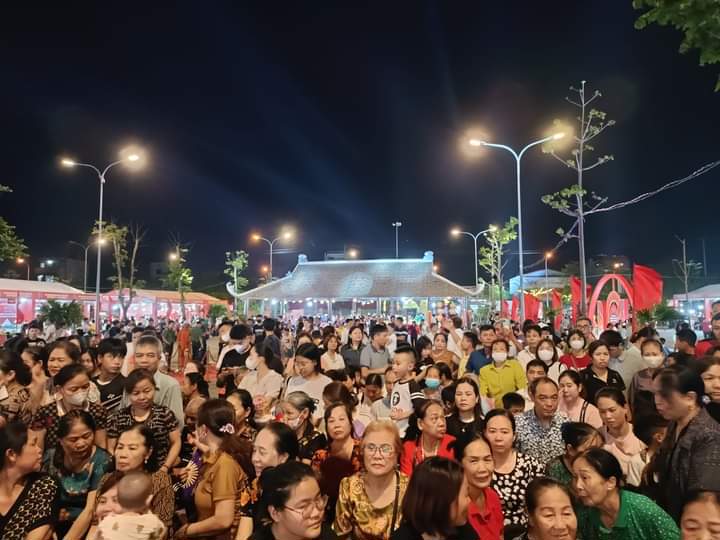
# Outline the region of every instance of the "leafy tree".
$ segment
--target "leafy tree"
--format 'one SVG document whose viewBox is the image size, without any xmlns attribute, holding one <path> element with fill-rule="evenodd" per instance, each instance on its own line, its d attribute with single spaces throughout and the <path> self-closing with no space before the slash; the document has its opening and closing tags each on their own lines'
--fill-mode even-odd
<svg viewBox="0 0 720 540">
<path fill-rule="evenodd" d="M 24 243 L 23 239 L 20 238 L 15 231 L 15 227 L 9 224 L 4 218 L 0 217 L 0 261 L 2 261 L 27 256 L 27 247 Z M 0 185 L 0 193 L 11 193 L 12 189 L 7 186 Z"/>
<path fill-rule="evenodd" d="M 666 305 L 667 304 L 659 303 L 648 309 L 638 310 L 636 314 L 639 324 L 646 326 L 656 322 L 667 324 L 683 319 L 683 316 L 673 308 Z"/>
<path fill-rule="evenodd" d="M 78 325 L 82 322 L 83 316 L 82 308 L 75 300 L 68 303 L 62 303 L 55 300 L 48 300 L 41 308 L 39 317 L 41 321 L 54 324 L 56 328 L 60 328 L 69 326 L 73 327 Z"/>
<path fill-rule="evenodd" d="M 232 294 L 235 299 L 234 303 L 236 316 L 238 313 L 237 307 L 238 305 L 236 295 L 240 293 L 248 284 L 248 279 L 241 274 L 248 267 L 248 255 L 245 251 L 239 250 L 232 252 L 229 251 L 225 253 L 225 268 L 224 273 L 230 277 L 232 282 L 227 284 L 228 291 Z"/>
<path fill-rule="evenodd" d="M 479 249 L 479 265 L 490 274 L 492 284 L 490 290 L 492 295 L 495 281 L 499 287 L 499 298 L 501 302 L 503 298 L 503 270 L 508 261 L 503 262 L 503 255 L 506 253 L 505 246 L 517 238 L 517 227 L 518 221 L 516 217 L 512 217 L 500 228 L 489 228 L 488 232 L 484 236 L 487 246 L 484 246 Z M 490 303 L 494 306 L 494 298 L 490 298 Z"/>
<path fill-rule="evenodd" d="M 586 154 L 595 150 L 591 142 L 606 129 L 614 125 L 614 120 L 607 119 L 606 113 L 589 106 L 602 94 L 597 89 L 588 97 L 585 86 L 586 81 L 581 81 L 580 89 L 570 86 L 570 90 L 578 94 L 577 100 L 566 97 L 567 101 L 580 110 L 580 114 L 576 117 L 578 122 L 578 133 L 572 137 L 573 143 L 569 158 L 558 155 L 558 141 L 550 141 L 544 145 L 543 150 L 549 153 L 567 167 L 574 171 L 578 182 L 555 193 L 543 196 L 541 200 L 552 208 L 568 216 L 572 217 L 577 228 L 577 234 L 573 234 L 572 230 L 568 232 L 560 228 L 555 232 L 566 240 L 577 237 L 579 254 L 579 270 L 582 287 L 582 294 L 580 310 L 583 315 L 587 310 L 587 297 L 586 293 L 587 277 L 584 230 L 586 213 L 604 203 L 607 199 L 586 190 L 583 183 L 585 173 L 614 159 L 612 155 L 604 155 L 595 159 L 592 163 L 586 159 Z"/>
<path fill-rule="evenodd" d="M 219 318 L 225 318 L 228 314 L 228 307 L 224 304 L 211 304 L 208 309 L 208 318 L 211 320 L 215 320 Z"/>
<path fill-rule="evenodd" d="M 136 294 L 135 289 L 144 287 L 144 281 L 136 278 L 137 269 L 137 257 L 145 232 L 138 226 L 121 226 L 111 221 L 110 223 L 103 222 L 101 234 L 97 223 L 92 234 L 109 242 L 112 248 L 114 274 L 108 278 L 118 292 L 118 300 L 121 307 L 123 319 L 127 319 L 127 312 Z"/>
<path fill-rule="evenodd" d="M 191 269 L 186 266 L 186 255 L 190 250 L 177 242 L 169 263 L 167 276 L 163 279 L 163 286 L 169 289 L 176 289 L 180 294 L 181 313 L 182 319 L 186 321 L 185 298 L 185 293 L 190 291 L 192 283 L 194 278 Z"/>
<path fill-rule="evenodd" d="M 657 24 L 661 26 L 670 26 L 684 33 L 679 50 L 682 55 L 696 48 L 699 52 L 699 62 L 701 66 L 720 62 L 720 10 L 717 0 L 633 0 L 634 9 L 646 10 L 635 22 L 636 29 L 642 29 L 651 24 Z M 715 87 L 716 91 L 720 90 L 720 76 Z"/>
</svg>

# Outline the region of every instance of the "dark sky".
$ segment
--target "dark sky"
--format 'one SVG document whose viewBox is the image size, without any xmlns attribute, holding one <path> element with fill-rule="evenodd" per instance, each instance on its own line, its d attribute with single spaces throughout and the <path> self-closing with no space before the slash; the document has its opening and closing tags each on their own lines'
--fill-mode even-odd
<svg viewBox="0 0 720 540">
<path fill-rule="evenodd" d="M 56 160 L 64 154 L 100 165 L 113 160 L 119 148 L 131 141 L 145 146 L 151 159 L 144 173 L 130 174 L 118 168 L 107 175 L 106 213 L 120 222 L 138 222 L 148 229 L 142 262 L 165 259 L 172 232 L 191 244 L 190 265 L 198 271 L 221 270 L 225 250 L 250 248 L 252 276 L 267 259 L 260 248 L 247 245 L 254 227 L 269 235 L 286 223 L 298 229 L 297 248 L 316 260 L 325 251 L 354 245 L 368 258 L 394 255 L 393 220 L 401 220 L 401 256 L 417 256 L 434 249 L 443 274 L 464 284 L 472 281 L 471 240 L 450 240 L 448 230 L 456 223 L 473 232 L 516 214 L 513 161 L 499 150 L 471 163 L 458 152 L 458 139 L 466 129 L 481 125 L 495 141 L 519 147 L 543 135 L 555 117 L 571 120 L 576 112 L 562 99 L 581 78 L 604 93 L 598 105 L 618 122 L 597 141 L 598 154 L 614 153 L 615 161 L 588 174 L 587 186 L 616 202 L 650 190 L 717 159 L 718 94 L 712 93 L 717 71 L 697 66 L 697 54 L 678 55 L 680 35 L 671 29 L 635 30 L 631 1 L 481 2 L 410 2 L 217 2 L 56 4 L 53 8 L 5 8 L 0 26 L 2 54 L 2 182 L 14 186 L 15 194 L 3 195 L 3 215 L 15 225 L 35 256 L 67 254 L 67 240 L 84 240 L 97 214 L 98 182 L 89 170 L 63 171 Z M 716 191 L 720 169 L 632 208 L 589 218 L 588 253 L 627 254 L 640 263 L 660 263 L 680 254 L 673 233 L 688 236 L 690 256 L 700 258 L 700 237 L 706 237 L 711 270 L 719 265 Z M 575 181 L 570 171 L 536 149 L 524 161 L 523 189 L 526 250 L 544 250 L 556 243 L 555 229 L 569 222 L 538 199 Z M 296 253 L 275 257 L 276 275 L 289 270 L 296 261 Z M 560 262 L 577 258 L 574 243 L 559 253 Z"/>
</svg>

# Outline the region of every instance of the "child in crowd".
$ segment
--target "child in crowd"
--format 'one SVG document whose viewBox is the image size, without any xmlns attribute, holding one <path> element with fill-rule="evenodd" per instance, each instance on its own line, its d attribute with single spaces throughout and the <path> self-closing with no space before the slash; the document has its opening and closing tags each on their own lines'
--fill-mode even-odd
<svg viewBox="0 0 720 540">
<path fill-rule="evenodd" d="M 166 528 L 158 517 L 148 510 L 153 496 L 152 491 L 152 482 L 149 475 L 139 472 L 127 473 L 117 484 L 117 500 L 122 512 L 118 514 L 112 514 L 105 517 L 99 524 L 95 540 L 160 540 L 165 536 Z"/>
<path fill-rule="evenodd" d="M 509 392 L 503 396 L 502 401 L 502 408 L 509 412 L 514 416 L 521 414 L 525 411 L 526 401 L 523 396 L 516 392 Z"/>
<path fill-rule="evenodd" d="M 403 438 L 408 427 L 409 417 L 413 414 L 414 410 L 423 400 L 424 396 L 419 384 L 415 381 L 413 371 L 416 359 L 414 350 L 410 345 L 402 344 L 395 351 L 392 368 L 397 380 L 392 389 L 390 401 L 390 417 L 397 425 L 401 437 Z"/>
</svg>

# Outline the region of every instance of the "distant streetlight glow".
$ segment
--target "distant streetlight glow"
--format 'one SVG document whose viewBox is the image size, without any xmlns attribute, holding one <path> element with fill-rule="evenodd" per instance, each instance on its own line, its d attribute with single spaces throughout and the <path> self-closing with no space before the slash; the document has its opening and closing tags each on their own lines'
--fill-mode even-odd
<svg viewBox="0 0 720 540">
<path fill-rule="evenodd" d="M 563 132 L 559 132 L 553 135 L 552 136 L 552 140 L 557 140 L 561 139 L 565 137 L 565 133 Z"/>
<path fill-rule="evenodd" d="M 75 166 L 76 163 L 72 160 L 67 158 L 63 158 L 61 161 L 62 166 L 71 167 Z"/>
<path fill-rule="evenodd" d="M 139 160 L 140 158 L 140 156 L 136 154 L 132 154 L 127 157 L 128 162 L 129 161 L 134 162 Z"/>
<path fill-rule="evenodd" d="M 553 254 L 551 251 L 549 251 L 545 253 L 545 258 L 546 260 L 552 258 Z"/>
<path fill-rule="evenodd" d="M 275 243 L 281 240 L 290 240 L 293 236 L 293 231 L 285 231 L 275 238 L 271 240 L 262 236 L 256 232 L 251 235 L 252 240 L 257 241 L 262 241 L 266 242 L 269 246 L 269 253 L 270 257 L 269 268 L 269 275 L 268 279 L 272 281 L 273 265 L 273 251 Z"/>
<path fill-rule="evenodd" d="M 439 266 L 436 264 L 434 264 L 433 267 L 433 272 L 437 272 L 439 270 Z"/>
<path fill-rule="evenodd" d="M 20 265 L 25 264 L 27 268 L 27 279 L 29 282 L 30 278 L 30 265 L 26 258 L 22 257 L 18 257 L 15 262 Z"/>
<path fill-rule="evenodd" d="M 469 145 L 475 147 L 479 147 L 484 145 L 485 144 L 484 141 L 478 140 L 480 139 L 474 139 L 474 138 L 469 140 Z"/>
<path fill-rule="evenodd" d="M 358 250 L 354 249 L 349 249 L 351 250 L 348 250 L 347 254 L 349 258 L 357 258 L 358 254 Z"/>
<path fill-rule="evenodd" d="M 179 258 L 178 257 L 177 253 L 173 252 L 171 253 L 170 253 L 168 257 L 170 261 L 175 261 Z"/>
<path fill-rule="evenodd" d="M 477 258 L 478 250 L 478 241 L 479 237 L 484 235 L 489 232 L 493 232 L 497 229 L 492 225 L 488 228 L 475 234 L 462 230 L 458 228 L 453 228 L 450 232 L 452 236 L 458 237 L 461 235 L 466 235 L 472 238 L 474 242 L 473 260 L 475 277 L 475 282 L 474 287 L 477 288 L 479 280 L 478 269 L 478 264 L 479 262 Z"/>
<path fill-rule="evenodd" d="M 18 264 L 22 264 L 25 263 L 25 259 L 20 257 L 21 258 L 17 258 L 16 261 Z"/>
</svg>

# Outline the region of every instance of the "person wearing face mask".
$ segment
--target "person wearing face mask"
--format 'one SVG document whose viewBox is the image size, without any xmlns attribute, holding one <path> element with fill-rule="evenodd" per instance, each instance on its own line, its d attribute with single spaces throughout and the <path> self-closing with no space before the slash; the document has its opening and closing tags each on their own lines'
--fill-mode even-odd
<svg viewBox="0 0 720 540">
<path fill-rule="evenodd" d="M 631 381 L 627 395 L 629 407 L 633 418 L 644 417 L 657 414 L 654 402 L 653 391 L 653 378 L 656 372 L 662 369 L 665 359 L 662 344 L 658 341 L 654 339 L 645 339 L 640 347 L 642 358 L 646 367 L 636 372 Z"/>
<path fill-rule="evenodd" d="M 229 341 L 227 346 L 223 348 L 218 359 L 216 366 L 218 373 L 227 372 L 233 368 L 245 367 L 247 359 L 249 355 L 253 337 L 253 332 L 250 326 L 243 324 L 237 324 L 232 327 L 229 332 Z"/>
<path fill-rule="evenodd" d="M 524 371 L 516 359 L 508 358 L 509 344 L 505 339 L 496 339 L 492 345 L 492 363 L 481 368 L 479 377 L 481 394 L 494 400 L 498 405 L 506 393 L 515 392 L 527 388 L 527 379 Z"/>
<path fill-rule="evenodd" d="M 299 448 L 299 459 L 309 465 L 315 452 L 321 448 L 326 447 L 327 443 L 326 437 L 315 428 L 312 419 L 316 406 L 314 400 L 304 392 L 298 391 L 287 394 L 282 402 L 280 407 L 282 411 L 282 421 L 295 432 L 298 440 Z"/>
<path fill-rule="evenodd" d="M 237 388 L 247 390 L 253 398 L 258 415 L 258 420 L 268 417 L 281 393 L 283 384 L 283 376 L 269 367 L 274 357 L 274 353 L 270 347 L 262 347 L 262 355 L 258 352 L 257 348 L 253 345 L 245 362 L 246 367 L 250 370 L 243 378 Z"/>
<path fill-rule="evenodd" d="M 87 400 L 91 382 L 82 364 L 71 364 L 62 368 L 54 378 L 54 384 L 59 389 L 55 402 L 40 408 L 33 416 L 29 427 L 37 436 L 42 448 L 55 448 L 58 439 L 57 432 L 59 419 L 70 411 L 81 409 L 86 411 L 92 416 L 96 426 L 95 439 L 96 445 L 102 448 L 107 448 L 106 430 L 108 419 L 108 414 L 105 408 L 98 403 L 91 403 Z"/>
<path fill-rule="evenodd" d="M 540 360 L 545 363 L 547 376 L 557 382 L 558 382 L 561 373 L 562 373 L 567 369 L 566 366 L 559 362 L 560 354 L 554 342 L 551 338 L 543 338 L 538 342 L 535 354 L 538 360 Z"/>
<path fill-rule="evenodd" d="M 567 368 L 579 371 L 587 367 L 591 362 L 591 357 L 586 351 L 587 342 L 583 333 L 579 330 L 572 330 L 567 337 L 567 344 L 570 351 L 560 358 L 560 362 Z"/>
</svg>

